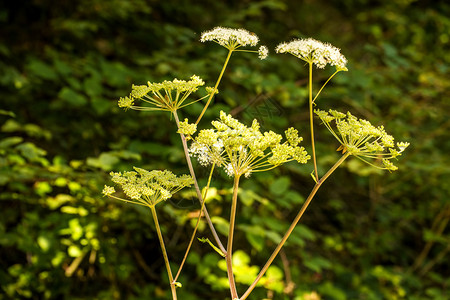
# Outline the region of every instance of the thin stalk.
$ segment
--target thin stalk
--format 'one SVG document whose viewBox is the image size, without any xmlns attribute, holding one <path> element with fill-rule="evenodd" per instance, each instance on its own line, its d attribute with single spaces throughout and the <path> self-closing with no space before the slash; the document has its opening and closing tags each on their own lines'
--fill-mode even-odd
<svg viewBox="0 0 450 300">
<path fill-rule="evenodd" d="M 313 158 L 314 170 L 316 182 L 318 182 L 319 181 L 316 158 L 314 133 L 313 122 L 313 108 L 312 87 L 312 71 L 313 65 L 311 61 L 309 64 L 309 100 L 310 120 L 310 130 L 311 134 L 312 154 Z"/>
<path fill-rule="evenodd" d="M 338 69 L 337 71 L 334 71 L 336 72 L 332 74 L 328 79 L 322 86 L 312 101 L 314 103 L 317 98 L 323 89 L 327 84 L 339 71 Z"/>
<path fill-rule="evenodd" d="M 445 229 L 449 221 L 450 213 L 450 206 L 448 206 L 440 212 L 435 219 L 431 228 L 431 230 L 436 236 L 440 236 Z M 428 241 L 418 257 L 417 257 L 415 262 L 411 269 L 411 271 L 413 271 L 420 267 L 423 263 L 431 249 L 434 244 L 434 240 L 429 240 L 431 241 Z"/>
<path fill-rule="evenodd" d="M 190 173 L 190 174 L 194 181 L 194 186 L 200 203 L 203 208 L 203 211 L 209 227 L 214 238 L 220 249 L 223 253 L 227 253 L 218 235 L 212 222 L 203 199 L 196 177 L 195 172 L 193 168 L 187 145 L 187 142 L 184 134 L 180 133 L 180 137 L 182 142 L 183 148 Z M 173 113 L 178 130 L 180 127 L 179 119 L 176 110 Z"/>
<path fill-rule="evenodd" d="M 245 300 L 250 294 L 256 286 L 259 281 L 265 273 L 291 234 L 297 224 L 301 218 L 315 195 L 320 187 L 323 183 L 339 166 L 350 154 L 346 153 L 335 163 L 321 179 L 317 181 L 310 194 L 301 208 L 299 212 L 291 224 L 289 228 L 264 266 L 259 273 L 254 281 L 240 299 L 241 300 Z"/>
<path fill-rule="evenodd" d="M 180 274 L 188 255 L 190 251 L 190 249 L 193 243 L 194 237 L 195 239 L 196 232 L 200 223 L 202 213 L 205 201 L 203 201 L 202 206 L 199 213 L 195 227 L 190 240 L 189 244 L 187 248 L 183 259 L 181 263 L 178 271 L 174 279 L 174 283 L 176 282 Z M 204 192 L 203 199 L 206 199 L 207 194 L 210 184 L 212 176 L 215 167 L 214 163 L 211 168 L 210 174 L 209 176 L 207 185 Z"/>
<path fill-rule="evenodd" d="M 450 243 L 446 248 L 439 252 L 435 257 L 435 258 L 430 261 L 425 265 L 424 265 L 422 269 L 419 273 L 419 276 L 423 276 L 427 274 L 437 263 L 445 258 L 448 252 L 450 252 Z"/>
<path fill-rule="evenodd" d="M 150 207 L 154 221 L 157 232 L 158 237 L 163 255 L 167 271 L 171 289 L 172 295 L 173 300 L 177 300 L 176 288 L 174 284 L 173 283 L 173 277 L 170 266 L 168 257 L 165 246 L 159 223 L 154 205 L 150 205 L 149 207 Z"/>
<path fill-rule="evenodd" d="M 210 95 L 208 100 L 204 107 L 195 124 L 198 124 L 202 118 L 214 96 L 218 86 L 224 73 L 231 56 L 233 50 L 229 50 L 227 57 L 223 66 L 220 74 L 217 80 L 213 91 Z"/>
<path fill-rule="evenodd" d="M 239 299 L 237 292 L 234 276 L 232 268 L 232 252 L 233 242 L 235 223 L 237 203 L 238 190 L 239 184 L 239 176 L 235 175 L 234 180 L 232 201 L 230 217 L 229 231 L 227 247 L 226 257 L 228 281 L 229 281 L 231 295 L 231 299 Z"/>
</svg>

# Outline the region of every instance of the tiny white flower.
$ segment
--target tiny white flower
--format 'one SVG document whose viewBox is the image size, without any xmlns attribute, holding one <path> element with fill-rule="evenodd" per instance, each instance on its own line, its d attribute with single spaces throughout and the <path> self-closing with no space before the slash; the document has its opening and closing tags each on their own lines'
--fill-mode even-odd
<svg viewBox="0 0 450 300">
<path fill-rule="evenodd" d="M 233 175 L 234 177 L 234 171 L 233 167 L 231 163 L 227 164 L 224 168 L 224 169 L 228 176 L 232 177 Z"/>
<path fill-rule="evenodd" d="M 218 139 L 217 142 L 215 142 L 212 146 L 212 147 L 215 151 L 219 153 L 222 152 L 224 145 L 222 139 Z"/>
<path fill-rule="evenodd" d="M 398 149 L 399 147 L 400 152 L 402 152 L 411 144 L 407 142 L 399 142 L 398 144 L 397 142 Z"/>
<path fill-rule="evenodd" d="M 202 166 L 206 166 L 210 165 L 212 161 L 211 158 L 209 149 L 205 146 L 204 145 L 200 145 L 197 143 L 193 143 L 190 149 L 189 148 L 190 155 L 196 157 L 198 161 Z"/>
<path fill-rule="evenodd" d="M 269 52 L 267 47 L 265 46 L 260 46 L 260 48 L 258 50 L 258 57 L 262 60 L 266 59 L 268 55 Z"/>
</svg>

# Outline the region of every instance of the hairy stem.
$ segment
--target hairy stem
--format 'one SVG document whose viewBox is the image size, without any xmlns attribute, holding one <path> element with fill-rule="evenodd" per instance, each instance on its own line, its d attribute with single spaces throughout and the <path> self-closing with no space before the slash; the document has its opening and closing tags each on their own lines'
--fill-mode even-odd
<svg viewBox="0 0 450 300">
<path fill-rule="evenodd" d="M 312 69 L 313 65 L 311 61 L 309 64 L 309 101 L 310 121 L 311 142 L 312 146 L 312 153 L 313 159 L 315 179 L 316 183 L 320 180 L 318 175 L 316 158 L 315 145 L 314 133 L 313 118 L 313 108 L 312 87 Z"/>
<path fill-rule="evenodd" d="M 198 227 L 200 223 L 202 213 L 205 202 L 206 201 L 203 201 L 199 214 L 197 218 L 197 221 L 193 232 L 188 246 L 185 253 L 184 257 L 181 263 L 178 271 L 174 279 L 174 283 L 176 282 L 180 274 L 188 255 L 197 231 Z M 203 199 L 206 199 L 207 194 L 210 184 L 215 165 L 213 164 L 211 168 L 210 174 L 208 180 L 208 182 L 204 192 Z"/>
<path fill-rule="evenodd" d="M 250 294 L 256 286 L 259 281 L 265 273 L 289 237 L 297 224 L 301 218 L 315 195 L 320 187 L 323 183 L 339 166 L 349 155 L 349 153 L 346 153 L 335 163 L 321 179 L 317 181 L 310 194 L 301 208 L 299 212 L 291 224 L 289 228 L 264 266 L 259 273 L 254 281 L 240 299 L 241 300 L 245 300 Z"/>
<path fill-rule="evenodd" d="M 159 223 L 154 205 L 152 205 L 148 207 L 150 207 L 154 221 L 157 233 L 161 248 L 165 263 L 167 271 L 171 289 L 172 295 L 173 300 L 177 300 L 176 288 L 174 284 L 173 276 L 171 270 L 168 257 L 165 246 Z"/>
<path fill-rule="evenodd" d="M 199 188 L 194 169 L 193 168 L 187 145 L 187 142 L 184 134 L 180 133 L 180 137 L 182 142 L 183 148 L 190 173 L 190 174 L 194 181 L 194 186 L 200 203 L 203 208 L 204 215 L 213 236 L 220 249 L 223 253 L 227 253 L 218 235 L 212 222 L 206 207 L 204 204 L 204 200 L 201 194 L 200 188 Z M 178 129 L 180 128 L 178 115 L 176 111 L 173 111 L 173 113 Z"/>
<path fill-rule="evenodd" d="M 229 231 L 227 247 L 226 257 L 228 281 L 229 281 L 231 295 L 231 299 L 235 299 L 239 297 L 238 296 L 232 268 L 232 252 L 233 242 L 235 223 L 237 203 L 238 190 L 239 184 L 239 176 L 235 175 L 234 179 L 233 192 L 232 203 L 230 217 Z"/>
<path fill-rule="evenodd" d="M 227 57 L 223 66 L 220 74 L 217 80 L 213 91 L 209 97 L 204 107 L 195 124 L 198 124 L 202 118 L 214 96 L 218 86 L 224 73 L 231 56 L 233 50 L 229 50 Z"/>
</svg>

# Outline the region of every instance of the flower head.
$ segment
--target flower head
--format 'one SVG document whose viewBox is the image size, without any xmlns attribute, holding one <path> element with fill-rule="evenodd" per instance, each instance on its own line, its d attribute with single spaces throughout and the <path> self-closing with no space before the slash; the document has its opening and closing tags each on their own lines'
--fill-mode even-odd
<svg viewBox="0 0 450 300">
<path fill-rule="evenodd" d="M 188 123 L 188 119 L 187 118 L 182 122 L 180 122 L 179 127 L 178 133 L 184 134 L 186 136 L 190 136 L 194 134 L 196 132 L 197 128 L 197 124 L 193 123 L 192 124 Z"/>
<path fill-rule="evenodd" d="M 167 170 L 157 170 L 149 171 L 134 167 L 135 171 L 119 172 L 112 172 L 110 173 L 112 181 L 121 187 L 128 199 L 123 199 L 113 195 L 115 191 L 114 187 L 104 186 L 103 194 L 112 198 L 132 203 L 148 206 L 153 206 L 162 201 L 171 198 L 173 194 L 185 187 L 191 186 L 193 182 L 192 178 L 187 175 L 176 176 L 171 172 Z"/>
<path fill-rule="evenodd" d="M 102 192 L 104 196 L 108 196 L 114 193 L 115 193 L 115 191 L 114 187 L 108 186 L 105 185 L 103 190 Z"/>
<path fill-rule="evenodd" d="M 334 110 L 327 111 L 316 110 L 315 112 L 329 130 L 341 144 L 338 150 L 341 150 L 357 157 L 363 161 L 371 165 L 380 169 L 386 169 L 390 171 L 394 171 L 398 168 L 389 160 L 398 157 L 409 145 L 409 143 L 403 142 L 397 143 L 397 147 L 395 147 L 394 138 L 385 131 L 383 126 L 375 127 L 369 121 L 357 118 L 350 113 L 345 114 Z M 380 160 L 382 165 L 377 165 L 368 161 L 367 159 Z M 332 124 L 334 120 L 336 130 L 334 130 Z"/>
<path fill-rule="evenodd" d="M 219 120 L 211 122 L 214 128 L 210 129 L 201 130 L 195 138 L 190 149 L 191 155 L 196 157 L 200 163 L 205 166 L 213 163 L 220 167 L 223 167 L 226 173 L 230 176 L 239 176 L 244 175 L 247 177 L 254 172 L 269 170 L 289 161 L 295 160 L 300 163 L 306 163 L 310 157 L 306 152 L 304 148 L 298 145 L 303 140 L 298 135 L 297 130 L 291 128 L 286 131 L 287 142 L 281 143 L 282 136 L 272 131 L 261 133 L 259 124 L 255 119 L 249 128 L 231 116 L 221 111 Z"/>
<path fill-rule="evenodd" d="M 208 95 L 196 100 L 188 100 L 188 98 L 192 93 L 197 91 L 199 87 L 205 84 L 203 80 L 199 76 L 193 75 L 189 81 L 175 79 L 171 81 L 164 81 L 160 83 L 152 83 L 150 82 L 146 85 L 132 85 L 132 91 L 128 97 L 121 97 L 118 103 L 119 107 L 127 109 L 129 108 L 137 110 L 150 111 L 158 110 L 169 111 L 173 111 L 201 100 L 209 96 L 209 94 L 218 92 L 212 88 L 206 87 Z M 139 100 L 152 106 L 138 106 L 133 104 L 138 100 Z"/>
<path fill-rule="evenodd" d="M 329 44 L 318 41 L 311 38 L 306 39 L 300 39 L 294 40 L 288 43 L 283 43 L 279 44 L 276 48 L 276 53 L 289 53 L 309 63 L 313 63 L 319 68 L 324 68 L 328 63 L 332 66 L 336 66 L 337 70 L 345 71 L 347 70 L 346 65 L 347 61 L 345 57 L 341 54 L 339 49 Z"/>
<path fill-rule="evenodd" d="M 118 102 L 118 106 L 122 108 L 127 109 L 132 107 L 134 103 L 134 99 L 131 97 L 120 97 L 119 101 Z"/>
<path fill-rule="evenodd" d="M 230 50 L 234 50 L 242 46 L 246 46 L 248 45 L 252 46 L 256 46 L 259 40 L 259 38 L 254 34 L 244 29 L 235 29 L 220 27 L 216 27 L 209 31 L 202 33 L 200 40 L 202 42 L 209 41 L 213 41 L 226 48 Z"/>
</svg>

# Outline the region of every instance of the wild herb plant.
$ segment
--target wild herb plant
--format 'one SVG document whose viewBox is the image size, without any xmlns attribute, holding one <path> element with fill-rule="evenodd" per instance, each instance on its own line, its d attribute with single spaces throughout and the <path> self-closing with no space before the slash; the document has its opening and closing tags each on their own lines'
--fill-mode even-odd
<svg viewBox="0 0 450 300">
<path fill-rule="evenodd" d="M 309 96 L 309 118 L 311 154 L 307 153 L 304 147 L 300 145 L 303 139 L 295 128 L 288 128 L 283 136 L 272 131 L 261 132 L 259 123 L 255 119 L 249 127 L 222 110 L 217 120 L 211 122 L 212 128 L 200 130 L 196 135 L 197 126 L 217 93 L 220 82 L 233 52 L 256 52 L 262 60 L 268 56 L 268 47 L 262 46 L 257 50 L 250 50 L 244 47 L 257 45 L 259 40 L 256 35 L 245 30 L 217 27 L 212 30 L 202 33 L 201 42 L 212 41 L 228 49 L 228 54 L 214 87 L 206 87 L 202 96 L 196 98 L 192 96 L 206 83 L 199 77 L 193 74 L 189 81 L 175 79 L 158 83 L 149 83 L 145 85 L 133 85 L 130 95 L 119 99 L 118 105 L 126 110 L 157 111 L 168 111 L 174 118 L 181 141 L 190 175 L 177 176 L 166 170 L 162 171 L 158 170 L 149 171 L 138 168 L 133 171 L 121 173 L 111 172 L 112 181 L 122 188 L 123 193 L 117 194 L 112 186 L 105 186 L 103 194 L 114 199 L 149 207 L 154 220 L 169 279 L 173 299 L 177 299 L 176 289 L 183 286 L 177 281 L 195 236 L 202 215 L 204 215 L 215 241 L 206 240 L 225 260 L 230 291 L 232 299 L 246 300 L 261 280 L 299 221 L 319 189 L 325 181 L 349 156 L 353 156 L 376 168 L 392 171 L 398 170 L 391 160 L 401 155 L 409 144 L 404 142 L 395 144 L 392 136 L 386 133 L 383 126 L 376 127 L 366 120 L 358 119 L 349 112 L 343 113 L 333 110 L 325 111 L 313 108 L 317 106 L 317 98 L 327 84 L 338 72 L 347 71 L 347 60 L 336 47 L 310 38 L 295 40 L 288 43 L 281 43 L 276 49 L 276 53 L 289 53 L 306 63 L 309 70 L 308 86 Z M 233 269 L 233 248 L 239 184 L 242 176 L 251 180 L 251 175 L 256 172 L 268 171 L 291 161 L 305 165 L 312 156 L 313 164 L 312 176 L 315 183 L 309 195 L 280 242 L 244 294 L 237 291 Z M 182 188 L 193 185 L 201 207 L 195 228 L 177 273 L 173 276 L 156 212 L 155 205 L 170 198 Z M 218 167 L 223 169 L 227 175 L 233 178 L 233 191 L 230 210 L 229 230 L 226 244 L 222 242 L 209 215 L 205 201 L 212 175 Z M 314 112 L 340 144 L 338 150 L 343 154 L 324 175 L 318 174 L 314 134 Z M 189 123 L 188 118 L 181 122 L 177 112 L 193 103 L 207 99 L 203 109 L 195 123 Z M 313 93 L 313 65 L 324 69 L 327 65 L 334 66 L 336 70 L 319 89 L 317 93 Z M 196 158 L 201 166 L 210 167 L 208 182 L 202 194 L 191 159 Z"/>
</svg>

